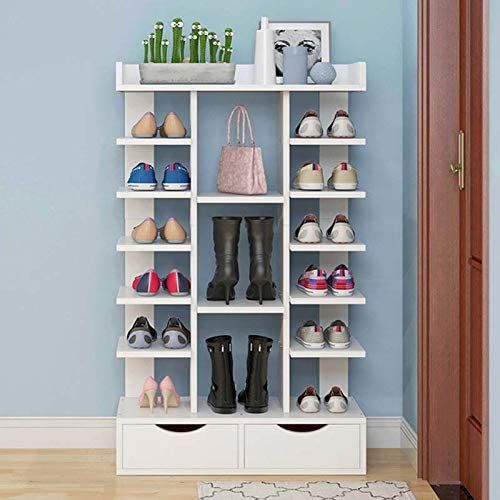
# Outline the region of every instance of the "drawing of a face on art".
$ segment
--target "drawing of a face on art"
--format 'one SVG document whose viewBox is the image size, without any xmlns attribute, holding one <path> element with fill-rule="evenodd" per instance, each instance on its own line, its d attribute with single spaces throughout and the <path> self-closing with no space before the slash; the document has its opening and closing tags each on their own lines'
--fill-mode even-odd
<svg viewBox="0 0 500 500">
<path fill-rule="evenodd" d="M 274 43 L 276 70 L 276 76 L 283 76 L 283 51 L 285 47 L 303 46 L 307 49 L 308 69 L 309 71 L 315 63 L 321 60 L 321 30 L 275 30 Z"/>
</svg>

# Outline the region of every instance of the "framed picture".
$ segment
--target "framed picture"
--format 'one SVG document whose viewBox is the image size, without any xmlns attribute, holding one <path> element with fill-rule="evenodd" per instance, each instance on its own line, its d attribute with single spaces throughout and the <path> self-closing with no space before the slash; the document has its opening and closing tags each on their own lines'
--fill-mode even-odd
<svg viewBox="0 0 500 500">
<path fill-rule="evenodd" d="M 307 48 L 308 52 L 308 71 L 317 61 L 330 61 L 330 29 L 331 23 L 328 21 L 269 21 L 269 27 L 274 33 L 274 47 L 276 70 L 276 74 L 278 83 L 282 83 L 283 71 L 283 48 L 290 46 L 303 46 Z"/>
</svg>

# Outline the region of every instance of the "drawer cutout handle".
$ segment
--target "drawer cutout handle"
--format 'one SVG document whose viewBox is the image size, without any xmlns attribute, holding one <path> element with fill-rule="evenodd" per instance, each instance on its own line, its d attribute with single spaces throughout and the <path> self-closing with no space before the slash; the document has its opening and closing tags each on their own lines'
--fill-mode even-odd
<svg viewBox="0 0 500 500">
<path fill-rule="evenodd" d="M 172 432 L 181 433 L 186 433 L 193 432 L 202 428 L 207 424 L 158 424 L 155 426 L 161 429 Z"/>
<path fill-rule="evenodd" d="M 291 432 L 300 433 L 305 433 L 317 431 L 321 429 L 328 424 L 278 424 L 279 427 L 283 429 Z"/>
</svg>

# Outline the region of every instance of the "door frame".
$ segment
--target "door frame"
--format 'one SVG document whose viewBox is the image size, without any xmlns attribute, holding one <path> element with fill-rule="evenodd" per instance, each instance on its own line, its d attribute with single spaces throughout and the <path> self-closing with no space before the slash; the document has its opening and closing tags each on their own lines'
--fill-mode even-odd
<svg viewBox="0 0 500 500">
<path fill-rule="evenodd" d="M 436 366 L 440 358 L 434 353 L 431 361 L 428 345 L 430 336 L 429 315 L 429 274 L 430 215 L 428 209 L 428 188 L 430 181 L 429 168 L 429 141 L 426 132 L 429 128 L 430 119 L 429 106 L 429 97 L 432 86 L 441 84 L 432 80 L 429 75 L 430 26 L 428 22 L 429 6 L 433 0 L 418 0 L 418 181 L 418 275 L 417 279 L 418 301 L 418 476 L 428 480 L 433 478 L 429 467 L 432 453 L 439 453 L 439 443 L 433 446 L 432 437 L 429 428 L 429 420 L 432 412 L 432 419 L 440 419 L 439 409 L 431 405 L 427 388 L 432 382 L 430 375 L 430 363 Z M 483 36 L 483 58 L 482 62 L 483 86 L 483 189 L 483 223 L 484 229 L 482 238 L 484 257 L 482 291 L 483 295 L 482 316 L 483 365 L 482 370 L 483 405 L 484 422 L 482 432 L 482 485 L 484 499 L 488 498 L 488 438 L 489 434 L 488 389 L 489 341 L 488 314 L 488 239 L 488 181 L 489 177 L 488 146 L 488 24 L 489 0 L 483 0 L 482 24 Z M 460 478 L 451 478 L 450 483 L 457 483 Z M 458 464 L 460 460 L 459 454 L 456 458 Z M 456 463 L 451 468 L 456 469 Z"/>
</svg>

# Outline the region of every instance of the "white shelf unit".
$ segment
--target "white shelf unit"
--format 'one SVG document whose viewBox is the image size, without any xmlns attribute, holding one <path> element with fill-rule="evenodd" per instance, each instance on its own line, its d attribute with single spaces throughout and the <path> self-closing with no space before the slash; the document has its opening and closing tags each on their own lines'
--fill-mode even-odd
<svg viewBox="0 0 500 500">
<path fill-rule="evenodd" d="M 125 359 L 125 390 L 117 411 L 117 474 L 130 475 L 173 474 L 366 474 L 366 418 L 354 399 L 349 397 L 349 410 L 344 414 L 330 414 L 323 408 L 318 414 L 303 414 L 296 406 L 296 395 L 290 393 L 290 372 L 292 359 L 317 358 L 319 365 L 319 390 L 322 396 L 334 385 L 340 385 L 348 395 L 348 359 L 367 356 L 363 348 L 353 337 L 351 348 L 340 351 L 326 348 L 320 352 L 307 350 L 296 342 L 290 329 L 291 313 L 294 304 L 319 304 L 321 325 L 331 322 L 331 305 L 340 313 L 339 318 L 348 321 L 348 304 L 363 304 L 366 300 L 359 292 L 350 298 L 327 297 L 311 298 L 295 289 L 296 276 L 290 277 L 290 263 L 293 252 L 316 251 L 321 255 L 320 264 L 329 269 L 340 260 L 346 262 L 350 251 L 366 251 L 363 243 L 339 247 L 326 241 L 309 250 L 291 239 L 290 210 L 293 199 L 319 199 L 322 227 L 337 209 L 347 213 L 348 200 L 366 198 L 365 191 L 299 191 L 290 189 L 290 151 L 292 146 L 312 145 L 320 148 L 320 163 L 331 165 L 348 159 L 348 145 L 364 145 L 365 139 L 342 141 L 323 138 L 311 142 L 290 138 L 290 99 L 293 92 L 319 92 L 321 121 L 327 123 L 338 107 L 347 109 L 349 92 L 366 91 L 366 64 L 336 65 L 338 77 L 334 85 L 285 86 L 281 85 L 257 86 L 240 76 L 249 73 L 238 66 L 235 85 L 140 85 L 138 65 L 116 63 L 116 90 L 124 92 L 125 106 L 124 134 L 116 143 L 124 147 L 124 185 L 132 168 L 140 161 L 154 164 L 155 146 L 183 145 L 189 148 L 192 185 L 189 192 L 148 191 L 135 192 L 123 187 L 118 188 L 116 197 L 125 201 L 124 235 L 117 243 L 117 252 L 123 252 L 125 263 L 125 284 L 119 289 L 116 303 L 125 306 L 125 330 L 117 340 L 116 357 Z M 198 92 L 235 92 L 278 92 L 281 110 L 281 185 L 276 192 L 254 197 L 217 193 L 198 193 Z M 207 204 L 243 204 L 275 204 L 281 212 L 280 245 L 275 249 L 282 257 L 282 280 L 279 299 L 261 304 L 238 297 L 227 306 L 222 302 L 212 302 L 197 296 L 198 256 L 197 227 L 198 207 Z M 212 412 L 198 392 L 198 317 L 209 314 L 272 314 L 281 316 L 280 342 L 272 349 L 281 367 L 281 395 L 270 398 L 269 411 L 263 414 L 247 414 L 239 404 L 236 414 L 220 415 Z M 138 350 L 129 348 L 124 336 L 137 316 L 144 315 L 154 324 L 154 305 L 189 306 L 191 345 L 183 350 L 167 350 L 158 341 L 150 349 Z M 154 112 L 154 92 L 180 92 L 189 92 L 190 120 L 190 137 L 185 139 L 136 139 L 129 136 L 132 125 L 147 111 Z M 184 245 L 169 245 L 161 241 L 148 245 L 137 245 L 130 238 L 131 229 L 146 217 L 154 217 L 155 199 L 188 199 L 190 206 L 189 240 Z M 189 252 L 192 296 L 174 297 L 163 291 L 152 297 L 139 297 L 130 287 L 133 278 L 153 266 L 155 252 Z M 190 385 L 178 408 L 170 408 L 166 414 L 159 406 L 151 413 L 148 408 L 139 408 L 137 400 L 145 378 L 154 374 L 154 360 L 161 358 L 177 358 L 189 364 Z M 305 465 L 297 449 L 310 458 Z M 155 325 L 160 334 L 161 325 Z"/>
</svg>

